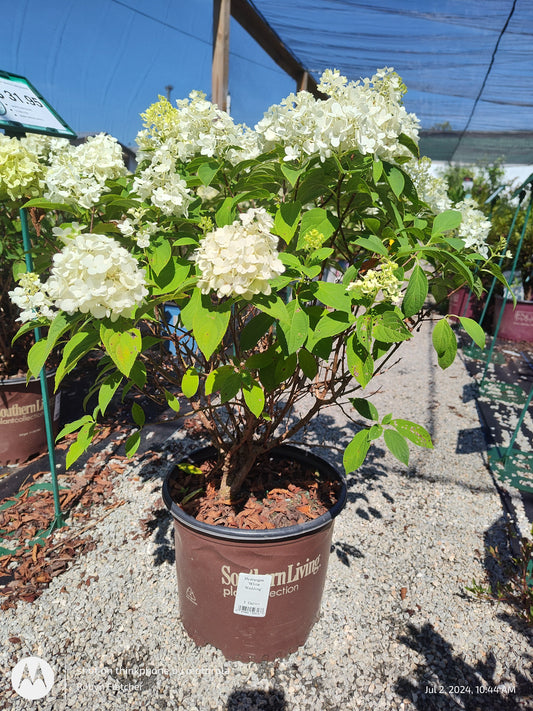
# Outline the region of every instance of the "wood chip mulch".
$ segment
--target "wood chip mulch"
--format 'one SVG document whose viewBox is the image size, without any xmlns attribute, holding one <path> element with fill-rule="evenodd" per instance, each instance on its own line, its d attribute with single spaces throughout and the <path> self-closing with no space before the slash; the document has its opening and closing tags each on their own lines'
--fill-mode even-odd
<svg viewBox="0 0 533 711">
<path fill-rule="evenodd" d="M 85 533 L 113 509 L 124 503 L 116 500 L 113 494 L 113 479 L 124 471 L 126 458 L 102 450 L 91 456 L 80 473 L 64 474 L 59 477 L 59 495 L 62 512 L 72 530 L 69 536 L 67 528 L 57 529 L 48 535 L 41 538 L 42 533 L 50 528 L 55 518 L 53 494 L 50 490 L 28 486 L 17 496 L 4 500 L 2 504 L 13 501 L 13 505 L 0 510 L 0 546 L 14 552 L 0 556 L 0 609 L 4 610 L 15 607 L 20 600 L 32 602 L 41 594 L 53 578 L 65 571 L 76 558 L 95 547 L 95 542 Z M 93 510 L 95 506 L 104 507 L 99 509 L 99 514 L 97 518 Z"/>
<path fill-rule="evenodd" d="M 303 466 L 291 460 L 278 459 L 271 461 L 267 458 L 255 467 L 248 483 L 248 490 L 235 502 L 220 501 L 218 495 L 219 475 L 212 462 L 206 462 L 199 467 L 202 473 L 186 472 L 171 489 L 172 498 L 179 504 L 196 490 L 202 489 L 197 495 L 182 505 L 182 509 L 202 522 L 234 528 L 258 530 L 280 528 L 305 523 L 327 512 L 337 500 L 340 486 L 339 482 L 321 478 L 315 469 Z"/>
</svg>

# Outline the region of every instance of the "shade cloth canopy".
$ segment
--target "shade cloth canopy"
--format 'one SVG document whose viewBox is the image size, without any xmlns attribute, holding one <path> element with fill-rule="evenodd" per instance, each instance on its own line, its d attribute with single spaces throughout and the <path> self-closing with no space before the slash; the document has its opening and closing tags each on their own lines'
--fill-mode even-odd
<svg viewBox="0 0 533 711">
<path fill-rule="evenodd" d="M 373 74 L 378 67 L 393 66 L 407 84 L 406 107 L 418 115 L 423 130 L 422 151 L 435 158 L 460 160 L 505 158 L 509 163 L 533 163 L 533 17 L 533 4 L 528 0 L 382 0 L 367 3 L 343 0 L 254 0 L 253 5 L 294 55 L 317 81 L 325 68 L 337 68 L 352 81 Z M 194 88 L 211 93 L 212 0 L 91 0 L 22 0 L 16 3 L 0 0 L 6 32 L 0 45 L 0 69 L 26 76 L 76 132 L 106 131 L 131 146 L 141 125 L 139 116 L 160 94 L 182 99 Z M 264 52 L 235 20 L 231 20 L 229 84 L 234 120 L 252 125 L 260 119 L 264 110 L 295 89 L 294 81 Z"/>
</svg>

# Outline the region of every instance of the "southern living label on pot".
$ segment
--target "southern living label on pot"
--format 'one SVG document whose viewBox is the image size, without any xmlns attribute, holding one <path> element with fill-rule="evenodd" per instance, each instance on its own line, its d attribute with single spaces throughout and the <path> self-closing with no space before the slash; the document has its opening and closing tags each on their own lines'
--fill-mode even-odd
<svg viewBox="0 0 533 711">
<path fill-rule="evenodd" d="M 294 563 L 289 563 L 284 570 L 261 575 L 258 569 L 251 569 L 247 572 L 232 570 L 231 565 L 222 565 L 221 570 L 221 579 L 224 597 L 235 597 L 234 613 L 255 616 L 265 616 L 268 598 L 274 598 L 296 593 L 299 589 L 301 581 L 305 578 L 316 575 L 322 566 L 320 553 L 313 560 L 307 559 L 302 563 L 298 561 Z M 262 612 L 263 606 L 252 604 L 255 599 L 248 605 L 243 592 L 248 594 L 255 585 L 254 580 L 262 580 L 268 578 L 268 586 L 264 582 L 260 585 L 261 593 L 266 601 L 264 605 L 264 612 Z M 247 607 L 253 608 L 257 607 L 262 614 L 243 612 L 242 609 Z"/>
</svg>

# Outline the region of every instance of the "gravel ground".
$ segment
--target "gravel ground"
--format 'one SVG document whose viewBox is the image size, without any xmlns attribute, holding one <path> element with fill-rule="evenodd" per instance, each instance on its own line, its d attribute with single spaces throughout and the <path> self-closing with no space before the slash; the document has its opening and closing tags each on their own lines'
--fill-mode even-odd
<svg viewBox="0 0 533 711">
<path fill-rule="evenodd" d="M 484 581 L 490 563 L 485 554 L 486 545 L 507 547 L 505 507 L 486 462 L 485 447 L 474 400 L 472 382 L 460 358 L 445 372 L 438 369 L 427 329 L 404 348 L 402 361 L 382 379 L 382 390 L 372 398 L 382 416 L 388 412 L 423 423 L 432 434 L 436 450 L 412 449 L 410 467 L 402 466 L 377 443 L 364 467 L 349 477 L 349 503 L 336 522 L 321 615 L 305 645 L 286 659 L 261 664 L 229 662 L 213 647 L 196 648 L 180 625 L 173 557 L 172 527 L 160 501 L 161 479 L 172 458 L 194 445 L 180 429 L 167 443 L 167 452 L 159 463 L 142 461 L 131 464 L 116 486 L 116 498 L 127 502 L 109 512 L 91 532 L 98 545 L 57 578 L 36 602 L 2 612 L 0 624 L 2 687 L 5 708 L 54 710 L 71 709 L 183 709 L 187 711 L 275 709 L 279 711 L 480 709 L 533 709 L 532 633 L 512 615 L 512 608 L 479 600 L 464 590 L 473 580 Z M 11 689 L 10 674 L 18 660 L 32 654 L 43 658 L 55 669 L 55 683 L 48 695 L 39 701 L 25 701 Z M 322 456 L 339 465 L 343 454 L 332 446 L 348 442 L 351 426 L 340 408 L 328 410 L 306 434 L 306 442 Z M 152 536 L 143 539 L 140 520 L 157 511 Z"/>
</svg>

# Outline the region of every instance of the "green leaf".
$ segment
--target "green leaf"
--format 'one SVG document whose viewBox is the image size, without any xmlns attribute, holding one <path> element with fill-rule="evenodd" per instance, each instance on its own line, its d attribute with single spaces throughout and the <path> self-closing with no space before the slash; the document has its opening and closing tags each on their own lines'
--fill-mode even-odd
<svg viewBox="0 0 533 711">
<path fill-rule="evenodd" d="M 298 359 L 299 365 L 303 372 L 309 380 L 313 380 L 316 376 L 318 371 L 318 365 L 316 360 L 314 356 L 305 349 L 302 348 L 298 353 Z"/>
<path fill-rule="evenodd" d="M 384 433 L 384 439 L 388 449 L 399 461 L 406 465 L 409 463 L 409 449 L 405 438 L 395 430 L 391 429 L 386 429 Z"/>
<path fill-rule="evenodd" d="M 134 422 L 141 428 L 144 426 L 146 418 L 143 408 L 135 401 L 132 405 L 131 411 Z"/>
<path fill-rule="evenodd" d="M 184 374 L 182 379 L 181 388 L 182 393 L 185 397 L 190 398 L 194 396 L 197 392 L 199 385 L 199 376 L 194 367 L 189 367 Z"/>
<path fill-rule="evenodd" d="M 347 474 L 354 471 L 360 467 L 364 461 L 368 452 L 370 445 L 369 431 L 367 429 L 363 429 L 358 432 L 347 446 L 343 456 L 343 464 Z"/>
<path fill-rule="evenodd" d="M 383 256 L 388 257 L 388 251 L 382 242 L 380 238 L 375 235 L 368 235 L 370 236 L 358 238 L 354 243 L 373 253 L 378 253 Z"/>
<path fill-rule="evenodd" d="M 67 471 L 73 463 L 86 452 L 90 445 L 94 436 L 95 430 L 95 425 L 94 421 L 82 426 L 75 441 L 71 445 L 67 453 L 65 464 Z"/>
<path fill-rule="evenodd" d="M 401 171 L 394 167 L 392 167 L 387 175 L 387 179 L 392 190 L 398 199 L 400 197 L 403 191 L 405 184 L 405 180 L 404 176 Z"/>
<path fill-rule="evenodd" d="M 264 391 L 260 384 L 253 379 L 249 387 L 243 388 L 243 393 L 245 402 L 250 411 L 258 418 L 260 417 L 265 405 L 265 396 Z"/>
<path fill-rule="evenodd" d="M 345 285 L 336 283 L 319 281 L 320 282 L 313 282 L 314 294 L 318 301 L 327 306 L 342 311 L 351 312 L 351 298 L 346 289 Z"/>
<path fill-rule="evenodd" d="M 281 203 L 279 207 L 274 219 L 274 232 L 278 235 L 288 244 L 290 242 L 297 230 L 302 207 L 299 201 Z"/>
<path fill-rule="evenodd" d="M 245 351 L 254 348 L 265 334 L 274 322 L 273 316 L 265 313 L 260 313 L 252 318 L 244 327 L 240 334 L 240 346 Z"/>
<path fill-rule="evenodd" d="M 42 338 L 33 345 L 28 353 L 27 362 L 30 371 L 36 378 L 44 366 L 48 357 L 55 346 L 58 340 L 71 326 L 71 321 L 64 312 L 59 312 L 50 325 L 46 339 Z"/>
<path fill-rule="evenodd" d="M 209 186 L 220 167 L 218 163 L 214 161 L 207 161 L 200 166 L 199 167 L 197 173 L 204 186 Z"/>
<path fill-rule="evenodd" d="M 229 309 L 222 311 L 211 310 L 209 296 L 201 298 L 200 307 L 194 313 L 192 321 L 192 329 L 194 338 L 205 358 L 208 360 L 222 341 L 227 329 L 231 313 Z"/>
<path fill-rule="evenodd" d="M 99 341 L 98 333 L 92 332 L 79 331 L 71 336 L 63 348 L 63 357 L 56 371 L 55 380 L 55 388 L 56 390 L 65 375 L 72 371 L 80 359 L 90 351 Z"/>
<path fill-rule="evenodd" d="M 317 342 L 325 338 L 337 335 L 347 330 L 350 326 L 352 322 L 351 316 L 343 312 L 326 312 L 319 320 L 309 338 L 308 349 L 312 349 Z"/>
<path fill-rule="evenodd" d="M 150 270 L 150 277 L 154 284 L 152 291 L 153 295 L 157 296 L 174 293 L 186 286 L 186 281 L 191 269 L 191 262 L 186 259 L 178 257 L 172 257 L 158 274 Z"/>
<path fill-rule="evenodd" d="M 309 317 L 297 299 L 295 299 L 288 304 L 287 311 L 289 314 L 289 321 L 280 322 L 279 326 L 285 337 L 288 355 L 294 353 L 304 344 L 308 336 L 309 322 Z"/>
<path fill-rule="evenodd" d="M 387 311 L 375 317 L 374 322 L 373 334 L 376 340 L 386 343 L 395 343 L 409 339 L 413 336 L 397 313 L 393 311 Z"/>
<path fill-rule="evenodd" d="M 416 142 L 411 138 L 405 134 L 401 133 L 398 138 L 399 143 L 407 147 L 416 158 L 419 158 L 420 154 L 419 152 L 419 148 Z"/>
<path fill-rule="evenodd" d="M 296 353 L 292 353 L 286 358 L 280 358 L 276 364 L 274 374 L 275 382 L 277 386 L 294 374 L 297 364 L 297 357 Z"/>
<path fill-rule="evenodd" d="M 428 281 L 424 270 L 417 264 L 413 269 L 409 281 L 402 303 L 402 311 L 406 317 L 411 317 L 420 311 L 424 304 L 428 293 Z"/>
<path fill-rule="evenodd" d="M 128 437 L 125 443 L 125 448 L 126 456 L 133 457 L 137 451 L 139 447 L 141 440 L 141 434 L 139 430 Z"/>
<path fill-rule="evenodd" d="M 459 319 L 461 324 L 465 330 L 468 334 L 481 349 L 485 349 L 485 344 L 486 338 L 485 333 L 480 325 L 474 320 L 466 317 L 460 316 Z"/>
<path fill-rule="evenodd" d="M 242 377 L 240 373 L 235 371 L 234 366 L 226 365 L 212 371 L 206 378 L 205 387 L 205 394 L 210 395 L 215 392 L 220 392 L 221 404 L 225 403 L 235 397 L 241 388 L 242 382 Z"/>
<path fill-rule="evenodd" d="M 78 210 L 75 206 L 61 203 L 52 202 L 47 200 L 43 198 L 35 198 L 30 200 L 23 205 L 24 208 L 34 207 L 39 208 L 45 210 L 56 210 L 73 214 L 77 214 Z"/>
<path fill-rule="evenodd" d="M 400 434 L 419 446 L 429 448 L 433 448 L 433 444 L 430 435 L 425 428 L 418 424 L 408 420 L 398 419 L 394 419 L 389 422 L 398 432 Z M 384 417 L 383 424 L 387 424 Z"/>
<path fill-rule="evenodd" d="M 235 214 L 234 209 L 234 199 L 230 197 L 226 197 L 221 206 L 216 213 L 215 216 L 217 227 L 221 227 L 232 224 Z"/>
<path fill-rule="evenodd" d="M 435 216 L 432 229 L 432 237 L 457 228 L 460 226 L 462 219 L 462 215 L 460 211 L 454 210 L 447 210 Z"/>
<path fill-rule="evenodd" d="M 376 184 L 377 183 L 381 177 L 383 173 L 383 163 L 378 159 L 377 159 L 373 161 L 372 168 L 372 172 L 373 180 Z"/>
<path fill-rule="evenodd" d="M 305 168 L 297 169 L 291 168 L 287 163 L 283 162 L 281 165 L 281 170 L 284 176 L 293 188 L 295 186 L 298 179 L 305 171 Z"/>
<path fill-rule="evenodd" d="M 370 401 L 365 398 L 351 398 L 350 400 L 353 406 L 359 413 L 361 415 L 367 419 L 378 421 L 379 417 L 378 412 L 376 408 Z"/>
<path fill-rule="evenodd" d="M 99 388 L 98 397 L 98 405 L 103 416 L 107 408 L 123 379 L 123 377 L 119 371 L 114 371 L 103 381 Z"/>
<path fill-rule="evenodd" d="M 155 243 L 153 243 L 154 249 L 151 250 L 148 256 L 148 262 L 151 268 L 156 275 L 159 275 L 164 268 L 169 262 L 172 256 L 172 249 L 170 243 L 167 239 L 159 237 Z"/>
<path fill-rule="evenodd" d="M 457 341 L 454 333 L 447 320 L 443 317 L 436 325 L 433 330 L 432 337 L 432 342 L 438 357 L 438 362 L 441 368 L 445 369 L 451 365 L 455 359 L 457 348 Z"/>
<path fill-rule="evenodd" d="M 180 404 L 179 400 L 176 396 L 165 389 L 164 394 L 167 405 L 174 411 L 178 413 L 180 410 Z"/>
<path fill-rule="evenodd" d="M 139 328 L 132 328 L 122 332 L 102 325 L 100 331 L 100 335 L 107 352 L 121 373 L 129 377 L 132 368 L 135 362 L 137 357 L 142 351 L 142 338 Z"/>
<path fill-rule="evenodd" d="M 286 305 L 280 297 L 274 294 L 268 296 L 261 294 L 254 296 L 254 305 L 263 312 L 268 314 L 278 321 L 289 321 L 289 316 Z"/>
<path fill-rule="evenodd" d="M 300 234 L 298 242 L 297 249 L 303 249 L 305 245 L 305 235 L 311 230 L 316 229 L 324 238 L 323 242 L 330 237 L 336 230 L 339 222 L 338 218 L 323 208 L 313 208 L 303 214 L 300 227 Z"/>
<path fill-rule="evenodd" d="M 354 333 L 347 341 L 346 345 L 347 363 L 350 372 L 364 389 L 372 379 L 374 368 L 374 362 L 372 356 L 358 340 Z"/>
<path fill-rule="evenodd" d="M 60 441 L 64 437 L 78 430 L 83 426 L 90 423 L 94 423 L 93 417 L 89 415 L 85 415 L 77 420 L 69 423 L 64 426 L 61 430 L 56 437 L 56 441 Z"/>
</svg>

